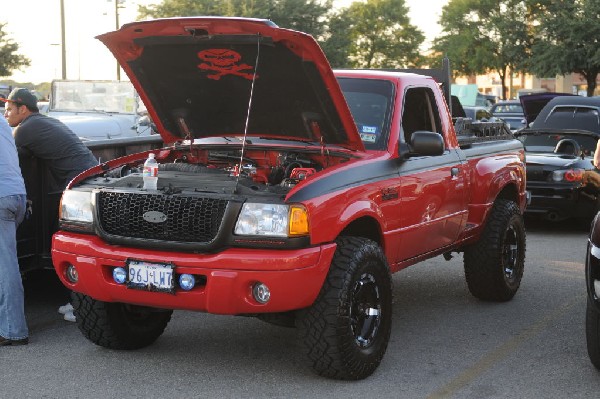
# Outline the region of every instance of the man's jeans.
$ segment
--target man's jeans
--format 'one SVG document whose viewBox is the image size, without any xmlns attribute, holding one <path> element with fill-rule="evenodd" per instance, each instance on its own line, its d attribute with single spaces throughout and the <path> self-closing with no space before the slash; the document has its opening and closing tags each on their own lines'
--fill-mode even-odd
<svg viewBox="0 0 600 399">
<path fill-rule="evenodd" d="M 16 340 L 28 337 L 28 330 L 24 310 L 24 292 L 18 262 L 17 254 L 16 231 L 24 217 L 26 209 L 26 195 L 12 195 L 0 198 L 0 336 L 7 339 Z"/>
</svg>

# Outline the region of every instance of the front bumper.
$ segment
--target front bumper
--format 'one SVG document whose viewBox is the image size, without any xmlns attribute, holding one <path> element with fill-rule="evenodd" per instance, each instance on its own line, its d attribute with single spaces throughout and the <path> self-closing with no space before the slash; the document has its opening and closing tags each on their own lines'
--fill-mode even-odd
<svg viewBox="0 0 600 399">
<path fill-rule="evenodd" d="M 529 194 L 531 199 L 525 210 L 526 214 L 534 215 L 539 215 L 548 219 L 557 221 L 572 218 L 591 218 L 596 214 L 598 201 L 596 196 L 586 193 L 580 186 L 564 185 L 534 184 L 528 182 L 526 190 Z"/>
<path fill-rule="evenodd" d="M 53 237 L 52 258 L 57 274 L 65 286 L 74 291 L 82 293 L 101 301 L 125 303 L 159 308 L 192 310 L 220 314 L 250 314 L 288 311 L 308 307 L 314 302 L 326 276 L 336 248 L 335 244 L 292 250 L 276 250 L 232 248 L 213 254 L 206 254 L 171 252 L 108 245 L 96 236 L 66 232 L 58 232 Z M 136 259 L 151 262 L 169 262 L 175 265 L 175 273 L 188 273 L 204 276 L 203 284 L 195 286 L 191 291 L 176 290 L 175 294 L 144 291 L 126 288 L 124 284 L 118 284 L 113 280 L 112 271 L 115 267 L 123 267 L 128 259 Z M 265 284 L 271 289 L 271 300 L 263 305 L 253 299 L 251 288 L 257 281 Z M 75 285 L 66 279 L 65 271 L 69 263 L 77 268 L 79 279 Z"/>
</svg>

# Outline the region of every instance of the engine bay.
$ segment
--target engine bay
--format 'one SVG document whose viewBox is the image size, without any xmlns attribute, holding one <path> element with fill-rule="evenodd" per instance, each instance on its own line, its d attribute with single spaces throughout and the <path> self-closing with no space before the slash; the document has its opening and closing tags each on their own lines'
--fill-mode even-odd
<svg viewBox="0 0 600 399">
<path fill-rule="evenodd" d="M 340 153 L 331 154 L 320 149 L 311 151 L 284 151 L 269 149 L 245 149 L 242 156 L 242 148 L 193 148 L 162 149 L 155 155 L 159 165 L 158 190 L 166 194 L 190 193 L 259 195 L 263 194 L 274 195 L 285 195 L 298 184 L 325 169 L 347 161 L 351 155 Z M 142 173 L 145 159 L 107 169 L 102 175 L 98 175 L 80 183 L 79 187 L 92 189 L 96 188 L 111 189 L 142 189 L 143 185 Z"/>
</svg>

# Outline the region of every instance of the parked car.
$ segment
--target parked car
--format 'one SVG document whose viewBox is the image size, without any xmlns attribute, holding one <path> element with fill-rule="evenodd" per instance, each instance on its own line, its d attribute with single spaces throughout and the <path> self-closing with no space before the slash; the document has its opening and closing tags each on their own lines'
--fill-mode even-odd
<svg viewBox="0 0 600 399">
<path fill-rule="evenodd" d="M 500 101 L 491 106 L 490 112 L 493 116 L 502 120 L 508 125 L 509 129 L 513 132 L 526 127 L 526 122 L 525 117 L 521 103 L 517 100 L 503 100 L 505 101 Z"/>
<path fill-rule="evenodd" d="M 587 349 L 590 360 L 595 367 L 600 370 L 600 214 L 597 214 L 591 226 L 587 248 L 585 268 L 585 273 L 587 292 L 586 319 L 585 325 L 586 329 L 586 333 Z"/>
<path fill-rule="evenodd" d="M 146 109 L 130 81 L 90 80 L 54 80 L 51 85 L 50 101 L 46 112 L 49 116 L 59 119 L 84 140 L 100 140 L 153 134 L 152 129 L 147 125 L 139 123 Z"/>
<path fill-rule="evenodd" d="M 536 215 L 552 221 L 560 221 L 570 218 L 576 218 L 584 222 L 589 228 L 589 222 L 600 209 L 600 172 L 591 164 L 597 141 L 600 137 L 600 97 L 560 96 L 552 99 L 543 107 L 531 126 L 515 133 L 516 137 L 523 142 L 526 152 L 527 178 L 526 187 L 531 200 L 526 210 L 526 215 Z"/>
<path fill-rule="evenodd" d="M 493 116 L 487 108 L 483 106 L 463 106 L 466 117 L 471 119 L 474 121 L 493 121 Z"/>
<path fill-rule="evenodd" d="M 526 205 L 524 150 L 502 123 L 473 123 L 470 130 L 456 132 L 441 88 L 449 84 L 421 74 L 375 70 L 332 70 L 317 42 L 308 34 L 279 28 L 269 20 L 215 17 L 191 17 L 136 22 L 97 37 L 112 51 L 144 101 L 168 148 L 134 154 L 98 165 L 73 179 L 62 196 L 60 229 L 52 238 L 52 258 L 58 277 L 71 290 L 78 326 L 87 340 L 111 349 L 137 349 L 151 344 L 163 333 L 175 309 L 222 314 L 255 316 L 267 322 L 298 328 L 300 344 L 317 375 L 352 381 L 368 377 L 379 366 L 389 341 L 393 311 L 391 273 L 433 256 L 463 251 L 467 287 L 475 297 L 488 301 L 508 301 L 517 293 L 524 269 L 525 237 L 522 212 Z M 145 159 L 159 162 L 157 189 L 143 187 Z"/>
</svg>

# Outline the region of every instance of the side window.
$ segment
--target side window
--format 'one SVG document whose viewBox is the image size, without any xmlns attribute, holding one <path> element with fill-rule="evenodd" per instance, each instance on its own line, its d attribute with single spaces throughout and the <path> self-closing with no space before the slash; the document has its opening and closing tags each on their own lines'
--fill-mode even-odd
<svg viewBox="0 0 600 399">
<path fill-rule="evenodd" d="M 426 131 L 442 133 L 438 107 L 435 101 L 435 97 L 430 88 L 409 88 L 405 93 L 404 100 L 402 122 L 402 129 L 405 142 L 410 144 L 410 138 L 413 132 L 418 131 Z"/>
</svg>

